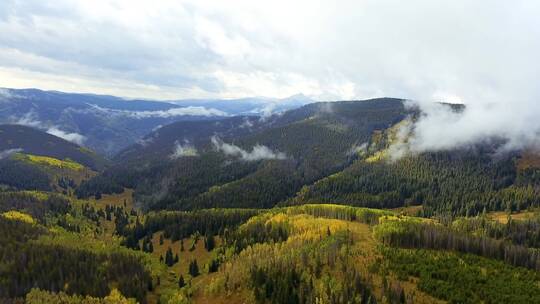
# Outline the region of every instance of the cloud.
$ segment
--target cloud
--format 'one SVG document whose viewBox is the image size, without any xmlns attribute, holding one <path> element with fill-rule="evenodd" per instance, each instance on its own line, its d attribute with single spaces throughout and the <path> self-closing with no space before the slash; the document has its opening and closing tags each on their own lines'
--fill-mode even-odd
<svg viewBox="0 0 540 304">
<path fill-rule="evenodd" d="M 86 139 L 86 137 L 78 133 L 74 132 L 68 132 L 60 129 L 59 127 L 45 123 L 44 123 L 37 118 L 37 114 L 33 111 L 30 111 L 23 116 L 18 118 L 16 117 L 11 117 L 12 122 L 16 124 L 23 125 L 31 127 L 42 130 L 50 134 L 61 138 L 79 145 L 82 145 Z"/>
<path fill-rule="evenodd" d="M 86 137 L 78 133 L 72 132 L 68 132 L 61 130 L 56 127 L 52 127 L 46 130 L 46 132 L 50 134 L 61 138 L 79 145 L 82 145 L 86 139 Z"/>
<path fill-rule="evenodd" d="M 30 111 L 23 116 L 16 118 L 18 117 L 12 117 L 11 120 L 16 124 L 28 126 L 36 128 L 42 128 L 43 124 L 43 123 L 36 118 L 36 114 L 34 111 Z"/>
<path fill-rule="evenodd" d="M 197 156 L 199 155 L 197 149 L 187 141 L 184 141 L 184 144 L 182 144 L 177 141 L 175 141 L 173 152 L 170 156 L 171 159 L 177 159 L 183 157 L 192 157 Z"/>
<path fill-rule="evenodd" d="M 8 157 L 15 153 L 21 152 L 24 150 L 20 148 L 16 148 L 14 149 L 9 149 L 1 151 L 0 152 L 0 160 Z"/>
<path fill-rule="evenodd" d="M 363 143 L 359 145 L 353 145 L 349 151 L 348 150 L 347 155 L 363 154 L 363 153 L 367 152 L 368 146 L 368 144 L 367 143 Z"/>
<path fill-rule="evenodd" d="M 523 100 L 512 103 L 514 104 L 500 102 L 467 104 L 462 111 L 453 110 L 449 105 L 427 102 L 409 102 L 409 104 L 417 107 L 421 112 L 421 116 L 414 124 L 406 126 L 400 130 L 404 137 L 408 137 L 405 144 L 400 145 L 414 153 L 445 150 L 468 147 L 483 143 L 494 143 L 501 144 L 499 151 L 508 151 L 528 149 L 540 149 L 540 122 L 537 115 L 540 111 L 540 105 Z"/>
<path fill-rule="evenodd" d="M 235 145 L 231 144 L 224 143 L 218 136 L 211 137 L 211 141 L 214 146 L 216 150 L 223 152 L 225 155 L 239 157 L 245 161 L 253 161 L 269 159 L 274 159 L 281 160 L 288 159 L 285 153 L 277 151 L 275 152 L 266 146 L 257 144 L 253 147 L 251 153 Z"/>
<path fill-rule="evenodd" d="M 39 0 L 3 0 L 0 5 L 0 78 L 3 86 L 26 87 L 113 94 L 122 96 L 175 99 L 186 98 L 232 98 L 252 96 L 286 97 L 301 92 L 318 100 L 360 99 L 385 96 L 419 100 L 426 115 L 415 125 L 412 149 L 420 151 L 446 149 L 500 137 L 507 142 L 508 149 L 536 143 L 539 129 L 536 117 L 540 116 L 540 85 L 540 62 L 537 58 L 540 51 L 540 2 L 527 0 L 506 1 L 502 0 L 409 1 L 387 0 L 294 1 L 276 0 L 270 5 L 264 1 L 218 1 L 192 0 L 151 2 L 123 0 L 68 1 L 58 0 L 53 7 Z M 433 101 L 460 101 L 467 104 L 467 110 L 458 116 L 431 108 Z M 169 112 L 146 115 L 174 115 Z"/>
<path fill-rule="evenodd" d="M 192 106 L 173 108 L 167 110 L 147 111 L 135 111 L 111 109 L 92 104 L 87 105 L 91 107 L 87 109 L 70 109 L 70 111 L 82 113 L 95 112 L 99 113 L 102 115 L 108 115 L 118 117 L 130 117 L 139 119 L 150 118 L 170 118 L 178 116 L 184 116 L 188 115 L 193 116 L 203 116 L 207 117 L 214 116 L 229 116 L 229 114 L 225 112 L 212 108 L 208 108 L 200 106 Z"/>
<path fill-rule="evenodd" d="M 534 1 L 460 0 L 438 3 L 422 0 L 411 0 L 405 4 L 398 0 L 341 0 L 337 2 L 300 0 L 295 2 L 276 0 L 270 5 L 263 1 L 238 0 L 233 3 L 198 0 L 162 1 L 157 4 L 143 1 L 113 0 L 80 1 L 58 0 L 53 7 L 38 0 L 3 0 L 0 9 L 0 78 L 5 80 L 4 86 L 28 87 L 113 94 L 122 96 L 176 99 L 183 98 L 229 98 L 259 95 L 283 97 L 301 92 L 324 100 L 349 99 L 389 96 L 426 100 L 442 93 L 462 97 L 465 90 L 492 91 L 536 80 L 539 71 L 536 57 L 540 50 L 539 2 Z"/>
<path fill-rule="evenodd" d="M 2 100 L 7 99 L 5 100 L 12 98 L 13 96 L 9 90 L 8 89 L 0 88 L 0 100 Z"/>
<path fill-rule="evenodd" d="M 222 111 L 212 108 L 208 108 L 197 106 L 190 106 L 186 107 L 178 108 L 173 108 L 168 110 L 154 111 L 121 111 L 130 116 L 137 118 L 144 118 L 155 117 L 168 118 L 178 116 L 183 116 L 187 115 L 194 116 L 228 116 L 228 114 Z"/>
<path fill-rule="evenodd" d="M 252 123 L 249 117 L 244 117 L 244 121 L 242 123 L 239 127 L 241 128 L 245 128 L 250 129 L 254 126 L 253 121 Z"/>
</svg>

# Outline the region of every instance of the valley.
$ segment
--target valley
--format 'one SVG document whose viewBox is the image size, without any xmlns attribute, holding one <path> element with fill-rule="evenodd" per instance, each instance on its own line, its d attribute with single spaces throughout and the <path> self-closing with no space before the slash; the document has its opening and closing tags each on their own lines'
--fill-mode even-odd
<svg viewBox="0 0 540 304">
<path fill-rule="evenodd" d="M 396 147 L 406 147 L 409 135 L 403 133 L 420 115 L 417 109 L 405 107 L 402 100 L 385 98 L 372 100 L 315 103 L 265 118 L 253 116 L 174 122 L 150 133 L 111 159 L 36 129 L 13 125 L 0 125 L 0 188 L 1 300 L 31 303 L 212 303 L 531 303 L 540 301 L 540 220 L 536 157 L 535 153 L 515 151 L 495 156 L 497 143 L 447 151 L 406 154 L 396 158 Z"/>
</svg>

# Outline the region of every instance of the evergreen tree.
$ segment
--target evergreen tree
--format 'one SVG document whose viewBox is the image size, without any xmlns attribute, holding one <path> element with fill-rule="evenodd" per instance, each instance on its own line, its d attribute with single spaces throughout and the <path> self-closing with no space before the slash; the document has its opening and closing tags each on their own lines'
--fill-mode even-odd
<svg viewBox="0 0 540 304">
<path fill-rule="evenodd" d="M 195 260 L 192 260 L 189 265 L 189 274 L 193 277 L 195 277 L 199 275 L 199 269 L 196 258 Z"/>
<path fill-rule="evenodd" d="M 186 284 L 185 285 L 185 281 L 182 275 L 180 275 L 178 283 L 179 288 L 183 288 Z"/>
<path fill-rule="evenodd" d="M 205 247 L 207 251 L 212 251 L 215 247 L 215 239 L 213 235 L 210 235 L 205 238 Z"/>
<path fill-rule="evenodd" d="M 165 264 L 170 267 L 173 265 L 174 265 L 174 260 L 172 251 L 170 247 L 169 247 L 166 252 L 165 260 Z"/>
</svg>

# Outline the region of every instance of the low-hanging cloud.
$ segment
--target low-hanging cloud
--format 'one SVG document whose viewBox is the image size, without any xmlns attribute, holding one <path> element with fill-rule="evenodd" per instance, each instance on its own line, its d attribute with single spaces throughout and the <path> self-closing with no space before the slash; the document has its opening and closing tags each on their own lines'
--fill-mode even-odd
<svg viewBox="0 0 540 304">
<path fill-rule="evenodd" d="M 7 100 L 13 97 L 13 96 L 9 90 L 4 88 L 0 88 L 0 101 Z"/>
<path fill-rule="evenodd" d="M 269 159 L 283 160 L 287 158 L 286 154 L 282 152 L 277 151 L 275 152 L 266 146 L 257 144 L 253 147 L 251 153 L 233 144 L 224 143 L 218 136 L 211 137 L 211 141 L 214 146 L 216 150 L 220 151 L 227 155 L 232 156 L 239 157 L 245 161 L 253 161 Z"/>
<path fill-rule="evenodd" d="M 23 116 L 18 118 L 12 116 L 12 122 L 19 125 L 23 125 L 31 127 L 42 130 L 49 134 L 56 136 L 79 145 L 81 145 L 86 141 L 86 137 L 78 133 L 65 131 L 56 126 L 52 125 L 52 126 L 39 120 L 36 115 L 34 111 L 30 111 Z"/>
<path fill-rule="evenodd" d="M 212 108 L 207 108 L 199 106 L 187 106 L 189 107 L 174 108 L 166 110 L 154 111 L 123 111 L 130 116 L 137 118 L 143 118 L 156 117 L 167 118 L 179 116 L 203 116 L 207 117 L 212 116 L 228 116 L 228 114 L 222 111 Z"/>
<path fill-rule="evenodd" d="M 185 141 L 182 145 L 179 141 L 175 141 L 173 152 L 170 156 L 171 159 L 177 159 L 183 157 L 192 157 L 197 156 L 199 155 L 197 150 L 193 145 L 188 142 L 190 141 Z"/>
<path fill-rule="evenodd" d="M 390 148 L 390 153 L 393 158 L 399 158 L 409 153 L 417 153 L 448 150 L 471 147 L 479 144 L 494 143 L 498 144 L 498 152 L 517 151 L 527 149 L 540 150 L 540 106 L 535 98 L 526 98 L 505 102 L 500 101 L 486 102 L 481 102 L 466 104 L 459 110 L 447 104 L 410 101 L 406 103 L 408 107 L 416 107 L 420 112 L 419 118 L 413 123 L 403 124 L 398 132 L 396 141 Z"/>
<path fill-rule="evenodd" d="M 86 137 L 78 133 L 74 132 L 68 132 L 61 130 L 56 127 L 52 127 L 46 130 L 46 132 L 50 134 L 61 138 L 68 141 L 81 145 L 85 142 L 86 138 Z"/>
<path fill-rule="evenodd" d="M 9 149 L 1 151 L 0 152 L 0 160 L 8 157 L 15 153 L 18 153 L 23 151 L 24 150 L 20 148 L 16 148 L 14 149 Z"/>
<path fill-rule="evenodd" d="M 220 110 L 213 108 L 208 108 L 201 106 L 191 106 L 167 109 L 168 110 L 144 111 L 140 111 L 120 110 L 107 108 L 92 104 L 86 104 L 91 107 L 88 109 L 71 109 L 72 112 L 87 113 L 91 112 L 116 117 L 129 117 L 138 119 L 151 118 L 170 118 L 180 116 L 203 116 L 207 117 L 216 116 L 229 116 L 229 114 Z"/>
</svg>

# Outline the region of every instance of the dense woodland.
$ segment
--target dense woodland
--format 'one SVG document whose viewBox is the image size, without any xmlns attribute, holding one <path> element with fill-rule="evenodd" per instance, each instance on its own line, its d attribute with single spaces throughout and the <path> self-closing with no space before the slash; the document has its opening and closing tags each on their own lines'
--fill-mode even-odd
<svg viewBox="0 0 540 304">
<path fill-rule="evenodd" d="M 471 150 L 430 153 L 407 157 L 391 162 L 380 161 L 370 162 L 361 159 L 335 176 L 328 177 L 303 190 L 297 199 L 297 203 L 316 202 L 328 202 L 375 208 L 393 208 L 410 205 L 423 205 L 423 215 L 427 217 L 435 215 L 470 216 L 479 214 L 485 210 L 502 210 L 517 211 L 532 207 L 540 206 L 538 189 L 534 185 L 534 180 L 515 168 L 516 155 L 506 155 L 496 159 L 484 151 Z"/>
<path fill-rule="evenodd" d="M 33 241 L 41 234 L 46 234 L 46 230 L 35 225 L 0 217 L 0 232 L 2 236 L 0 240 L 0 255 L 2 263 L 0 274 L 0 298 L 22 297 L 35 287 L 55 292 L 64 291 L 70 294 L 81 294 L 99 297 L 104 297 L 110 293 L 110 283 L 115 282 L 122 294 L 136 298 L 144 303 L 146 293 L 151 283 L 149 274 L 136 256 L 118 252 L 104 252 L 98 253 L 83 248 L 78 249 L 57 244 L 45 244 Z"/>
<path fill-rule="evenodd" d="M 0 301 L 14 299 L 31 303 L 109 303 L 116 300 L 125 303 L 210 303 L 218 301 L 257 303 L 429 303 L 439 299 L 454 303 L 532 303 L 540 301 L 540 217 L 536 214 L 524 219 L 514 214 L 540 207 L 538 184 L 540 175 L 533 157 L 526 158 L 521 152 L 497 153 L 498 142 L 458 150 L 413 154 L 392 161 L 389 155 L 399 127 L 417 117 L 416 109 L 405 109 L 400 100 L 386 99 L 362 102 L 319 103 L 268 118 L 236 117 L 194 122 L 185 121 L 166 126 L 146 136 L 142 142 L 121 152 L 108 167 L 94 173 L 85 165 L 76 177 L 65 172 L 10 158 L 0 159 Z M 258 144 L 287 157 L 242 159 L 242 154 L 229 155 L 210 141 L 215 135 L 232 150 L 249 152 Z M 170 156 L 177 143 L 189 143 L 198 153 L 187 156 Z M 491 211 L 506 211 L 506 221 L 492 220 Z M 412 206 L 406 216 L 392 208 Z M 81 154 L 94 155 L 76 147 Z M 68 158 L 59 156 L 52 163 Z"/>
<path fill-rule="evenodd" d="M 16 161 L 9 159 L 0 159 L 0 185 L 8 186 L 12 189 L 29 190 L 36 190 L 49 191 L 51 190 L 50 179 L 48 174 L 42 170 L 30 164 L 18 161 Z"/>
<path fill-rule="evenodd" d="M 192 140 L 199 152 L 197 157 L 182 157 L 171 161 L 170 156 L 176 142 L 191 139 L 178 137 L 189 127 L 187 122 L 179 123 L 176 129 L 170 130 L 173 125 L 148 137 L 152 139 L 149 144 L 128 149 L 117 165 L 83 184 L 77 191 L 79 197 L 84 198 L 100 193 L 117 193 L 122 187 L 135 188 L 136 197 L 143 207 L 149 209 L 171 209 L 188 210 L 217 207 L 238 208 L 271 208 L 281 201 L 291 197 L 302 187 L 346 167 L 354 157 L 353 149 L 368 141 L 374 130 L 387 128 L 403 119 L 407 112 L 399 99 L 381 99 L 372 101 L 313 104 L 255 124 L 251 132 L 239 131 L 247 128 L 244 121 L 240 120 L 225 128 L 226 132 L 220 135 L 224 142 L 233 144 L 249 152 L 255 145 L 264 145 L 273 150 L 283 152 L 288 157 L 283 160 L 269 160 L 247 161 L 234 156 L 228 156 L 217 150 L 210 142 L 211 136 L 217 134 L 205 130 L 193 132 L 202 136 Z M 150 154 L 149 147 L 156 147 Z M 363 120 L 355 119 L 362 114 Z M 218 122 L 224 125 L 230 122 Z"/>
<path fill-rule="evenodd" d="M 506 243 L 502 241 L 487 237 L 470 235 L 457 232 L 439 225 L 415 222 L 406 220 L 387 222 L 379 225 L 375 231 L 375 235 L 386 245 L 408 248 L 424 248 L 431 249 L 450 250 L 465 253 L 469 253 L 490 258 L 504 261 L 514 266 L 520 266 L 536 270 L 540 270 L 540 251 L 523 246 Z"/>
</svg>

